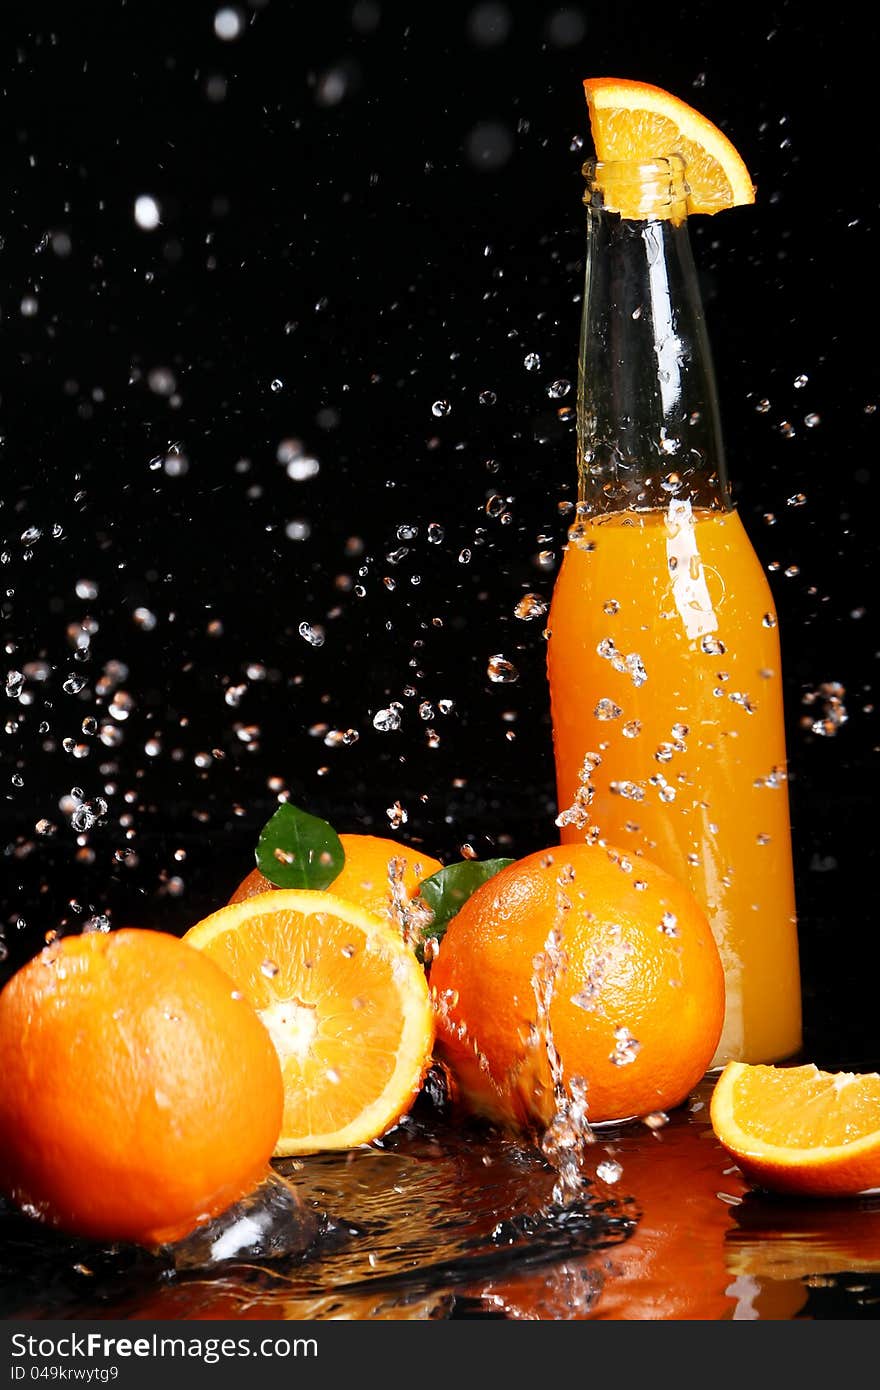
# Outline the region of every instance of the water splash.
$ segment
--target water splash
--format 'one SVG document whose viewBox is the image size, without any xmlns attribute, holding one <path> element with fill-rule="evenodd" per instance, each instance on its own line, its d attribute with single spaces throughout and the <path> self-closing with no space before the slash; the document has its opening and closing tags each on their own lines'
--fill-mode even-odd
<svg viewBox="0 0 880 1390">
<path fill-rule="evenodd" d="M 388 861 L 387 876 L 389 892 L 389 910 L 392 920 L 399 929 L 406 945 L 415 951 L 424 945 L 434 918 L 433 910 L 419 897 L 411 901 L 405 886 L 406 860 L 401 857 L 394 856 Z M 421 877 L 420 865 L 414 865 L 417 877 Z"/>
<path fill-rule="evenodd" d="M 603 761 L 600 753 L 586 752 L 578 777 L 578 787 L 572 804 L 557 815 L 554 823 L 560 828 L 570 825 L 586 830 L 590 821 L 589 810 L 595 795 L 595 788 L 592 782 L 592 775 Z"/>
<path fill-rule="evenodd" d="M 583 1184 L 582 1167 L 587 1146 L 595 1141 L 588 1120 L 588 1084 L 584 1077 L 572 1075 L 566 1084 L 563 1065 L 554 1040 L 550 1017 L 550 1010 L 555 991 L 566 972 L 568 961 L 564 946 L 564 920 L 572 905 L 565 890 L 574 877 L 573 867 L 565 866 L 558 877 L 556 897 L 557 917 L 546 938 L 543 950 L 534 957 L 531 981 L 537 1008 L 536 1027 L 544 1045 L 552 1080 L 555 1112 L 541 1139 L 541 1151 L 555 1169 L 557 1175 L 551 1194 L 553 1203 L 563 1207 L 582 1195 Z"/>
</svg>

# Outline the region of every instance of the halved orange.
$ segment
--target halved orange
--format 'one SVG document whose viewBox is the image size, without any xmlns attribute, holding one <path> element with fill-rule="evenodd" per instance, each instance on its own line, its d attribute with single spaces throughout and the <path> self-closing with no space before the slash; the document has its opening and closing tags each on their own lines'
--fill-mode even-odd
<svg viewBox="0 0 880 1390">
<path fill-rule="evenodd" d="M 377 916 L 352 903 L 325 892 L 279 889 L 224 907 L 189 929 L 183 940 L 206 953 L 225 970 L 265 1024 L 279 1054 L 284 1082 L 284 1113 L 275 1156 L 351 1148 L 381 1136 L 409 1109 L 430 1064 L 435 1021 L 424 971 L 398 932 Z"/>
<path fill-rule="evenodd" d="M 748 1180 L 768 1190 L 806 1196 L 849 1196 L 880 1187 L 880 1075 L 874 1073 L 823 1072 L 813 1065 L 782 1067 L 731 1062 L 722 1070 L 711 1099 L 710 1116 L 715 1135 L 734 1158 Z"/>
<path fill-rule="evenodd" d="M 723 209 L 755 202 L 755 189 L 743 159 L 728 137 L 701 113 L 677 97 L 656 86 L 632 80 L 607 77 L 584 80 L 591 129 L 597 157 L 602 161 L 648 161 L 678 153 L 685 160 L 685 175 L 689 189 L 688 213 L 714 213 Z"/>
</svg>

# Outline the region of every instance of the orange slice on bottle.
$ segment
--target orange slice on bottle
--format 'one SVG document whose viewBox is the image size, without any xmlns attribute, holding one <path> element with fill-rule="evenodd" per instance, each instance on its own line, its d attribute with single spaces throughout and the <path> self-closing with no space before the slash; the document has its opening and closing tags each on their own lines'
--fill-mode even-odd
<svg viewBox="0 0 880 1390">
<path fill-rule="evenodd" d="M 279 889 L 224 907 L 192 927 L 183 939 L 219 964 L 258 1013 L 273 1040 L 281 1062 L 284 1085 L 284 1112 L 276 1156 L 352 1148 L 381 1136 L 410 1108 L 430 1063 L 434 1034 L 434 1015 L 424 971 L 397 930 L 369 911 L 326 892 Z"/>
<path fill-rule="evenodd" d="M 688 213 L 715 213 L 723 209 L 755 202 L 755 189 L 744 160 L 726 135 L 696 109 L 661 88 L 637 81 L 605 77 L 584 80 L 590 124 L 597 157 L 601 161 L 649 161 L 677 153 L 685 160 L 685 177 L 689 188 Z"/>
<path fill-rule="evenodd" d="M 772 1191 L 805 1196 L 849 1196 L 880 1187 L 880 1074 L 828 1073 L 809 1065 L 789 1068 L 731 1062 L 723 1069 L 711 1098 L 710 1116 L 714 1132 L 750 1182 Z"/>
</svg>

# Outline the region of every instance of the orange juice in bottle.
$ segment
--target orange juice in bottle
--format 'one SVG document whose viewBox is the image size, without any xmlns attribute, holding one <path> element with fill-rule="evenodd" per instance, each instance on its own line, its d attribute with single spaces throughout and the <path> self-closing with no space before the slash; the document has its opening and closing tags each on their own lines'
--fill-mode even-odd
<svg viewBox="0 0 880 1390">
<path fill-rule="evenodd" d="M 729 495 L 714 378 L 687 228 L 687 191 L 684 160 L 672 156 L 645 164 L 587 162 L 588 245 L 579 373 L 578 422 L 579 503 L 553 596 L 549 622 L 548 669 L 562 839 L 600 838 L 634 856 L 650 858 L 690 886 L 709 917 L 725 966 L 726 1022 L 713 1065 L 733 1059 L 767 1063 L 794 1055 L 801 1045 L 801 1009 L 778 633 L 770 587 Z"/>
</svg>

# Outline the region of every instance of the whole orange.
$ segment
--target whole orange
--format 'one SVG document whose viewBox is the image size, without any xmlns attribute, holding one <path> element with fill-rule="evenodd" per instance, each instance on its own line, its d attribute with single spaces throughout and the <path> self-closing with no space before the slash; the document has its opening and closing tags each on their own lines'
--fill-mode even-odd
<svg viewBox="0 0 880 1390">
<path fill-rule="evenodd" d="M 418 895 L 420 883 L 443 867 L 440 861 L 412 847 L 384 837 L 342 833 L 339 837 L 345 852 L 345 861 L 341 872 L 328 888 L 333 895 L 347 899 L 380 916 L 388 917 L 391 898 L 389 875 L 392 861 L 399 861 L 403 866 L 400 888 L 404 901 L 409 902 Z M 256 868 L 239 885 L 228 901 L 234 903 L 273 889 L 274 885 Z"/>
<path fill-rule="evenodd" d="M 566 1077 L 582 1076 L 587 1083 L 588 1118 L 594 1122 L 619 1120 L 673 1107 L 684 1099 L 709 1066 L 720 1035 L 724 1009 L 724 979 L 720 958 L 708 921 L 690 891 L 652 863 L 602 846 L 570 845 L 537 852 L 501 870 L 470 897 L 448 927 L 429 977 L 438 1013 L 437 1028 L 440 1051 L 451 1067 L 461 1097 L 470 1108 L 500 1123 L 519 1127 L 546 1126 L 556 1109 L 545 1026 L 539 1014 L 533 979 L 552 930 L 560 932 L 562 956 L 552 988 L 548 1025 Z"/>
<path fill-rule="evenodd" d="M 250 1191 L 263 1176 L 280 1130 L 283 1096 L 280 1066 L 268 1032 L 222 969 L 200 952 L 168 934 L 139 928 L 62 938 L 23 966 L 0 992 L 0 1189 L 26 1210 L 71 1233 L 107 1240 L 129 1240 L 150 1246 L 178 1239 Z"/>
</svg>

